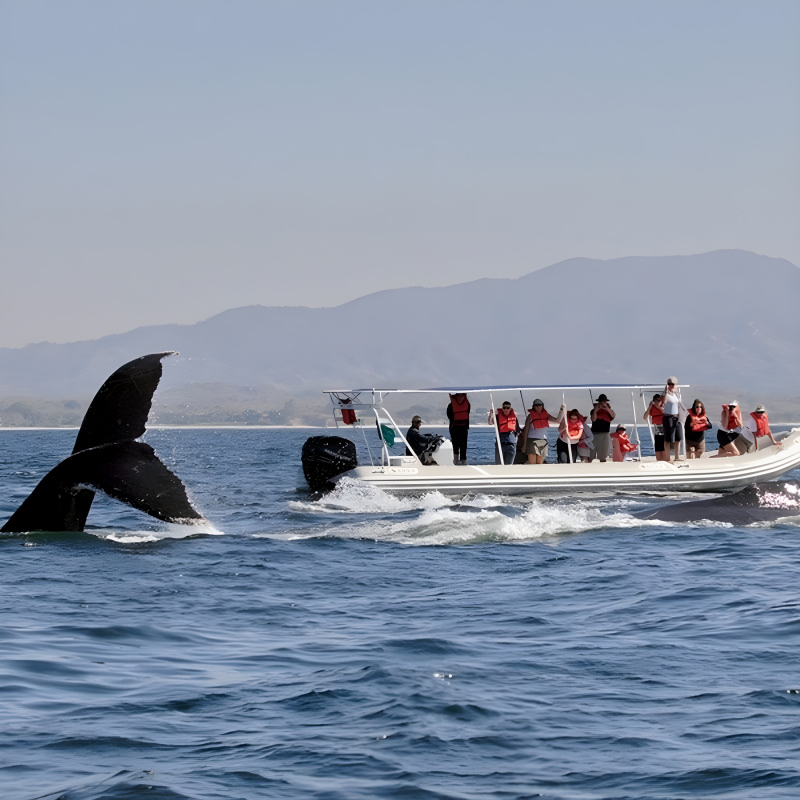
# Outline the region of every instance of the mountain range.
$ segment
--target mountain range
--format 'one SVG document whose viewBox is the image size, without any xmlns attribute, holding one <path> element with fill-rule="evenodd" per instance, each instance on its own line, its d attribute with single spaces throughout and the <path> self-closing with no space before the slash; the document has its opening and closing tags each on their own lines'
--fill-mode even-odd
<svg viewBox="0 0 800 800">
<path fill-rule="evenodd" d="M 573 258 L 514 279 L 489 278 L 438 288 L 413 287 L 379 292 L 330 308 L 250 306 L 232 309 L 195 324 L 149 326 L 95 340 L 63 344 L 39 343 L 16 349 L 0 348 L 0 424 L 10 424 L 3 420 L 3 404 L 25 398 L 56 400 L 90 396 L 109 373 L 126 361 L 146 353 L 178 349 L 181 357 L 165 364 L 164 395 L 176 404 L 218 403 L 221 396 L 259 398 L 261 405 L 328 388 L 401 388 L 469 384 L 552 384 L 660 382 L 673 373 L 686 383 L 789 396 L 800 392 L 800 318 L 794 305 L 800 296 L 800 270 L 788 261 L 737 250 L 722 250 L 691 256 L 631 257 L 608 260 Z"/>
</svg>

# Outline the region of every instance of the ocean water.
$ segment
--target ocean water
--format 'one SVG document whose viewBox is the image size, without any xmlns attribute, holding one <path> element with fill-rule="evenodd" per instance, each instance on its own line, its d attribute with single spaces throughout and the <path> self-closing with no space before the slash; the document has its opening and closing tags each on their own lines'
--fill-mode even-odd
<svg viewBox="0 0 800 800">
<path fill-rule="evenodd" d="M 796 519 L 758 526 L 640 522 L 630 512 L 670 498 L 618 496 L 535 499 L 484 496 L 396 498 L 349 484 L 316 504 L 299 491 L 299 449 L 310 432 L 286 430 L 150 430 L 146 438 L 181 478 L 210 525 L 201 532 L 160 523 L 106 498 L 96 500 L 86 533 L 0 536 L 0 797 L 10 800 L 309 798 L 328 800 L 457 798 L 462 800 L 675 798 L 800 798 L 800 527 Z M 71 452 L 75 431 L 1 431 L 0 436 L 0 518 L 6 519 L 48 469 Z M 471 434 L 473 451 L 492 451 L 488 430 Z"/>
</svg>

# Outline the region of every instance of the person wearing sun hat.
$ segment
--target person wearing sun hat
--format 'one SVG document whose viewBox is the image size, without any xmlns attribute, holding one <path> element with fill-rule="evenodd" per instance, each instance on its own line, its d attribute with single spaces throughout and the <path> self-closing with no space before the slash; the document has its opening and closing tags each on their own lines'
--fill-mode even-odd
<svg viewBox="0 0 800 800">
<path fill-rule="evenodd" d="M 535 398 L 527 416 L 522 435 L 523 452 L 527 455 L 527 464 L 540 464 L 545 463 L 548 452 L 548 441 L 546 437 L 546 429 L 549 428 L 551 422 L 559 422 L 564 411 L 564 405 L 557 418 L 553 416 L 545 409 L 542 399 Z"/>
<path fill-rule="evenodd" d="M 605 393 L 601 393 L 594 403 L 590 414 L 591 422 L 591 429 L 594 439 L 596 456 L 600 462 L 606 462 L 611 449 L 610 426 L 616 415 L 611 408 L 608 398 Z"/>
<path fill-rule="evenodd" d="M 727 404 L 722 405 L 722 411 L 721 415 L 720 426 L 717 432 L 717 438 L 719 446 L 717 457 L 730 456 L 736 456 L 741 454 L 735 443 L 740 436 L 742 428 L 742 419 L 738 401 L 734 399 Z"/>
<path fill-rule="evenodd" d="M 773 445 L 782 446 L 775 439 L 770 429 L 768 417 L 764 405 L 760 404 L 748 416 L 743 422 L 740 435 L 734 442 L 738 451 L 742 454 L 758 451 L 758 438 L 767 436 Z"/>
</svg>

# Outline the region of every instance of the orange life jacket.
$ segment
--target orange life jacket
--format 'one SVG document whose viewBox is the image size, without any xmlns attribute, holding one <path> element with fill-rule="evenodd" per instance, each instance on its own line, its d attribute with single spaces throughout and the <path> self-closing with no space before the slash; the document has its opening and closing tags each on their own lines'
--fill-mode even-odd
<svg viewBox="0 0 800 800">
<path fill-rule="evenodd" d="M 741 410 L 737 407 L 728 411 L 728 422 L 725 430 L 731 431 L 742 426 Z M 724 410 L 728 406 L 723 406 Z"/>
<path fill-rule="evenodd" d="M 769 425 L 767 413 L 763 413 L 757 414 L 751 411 L 751 417 L 756 421 L 757 427 L 756 436 L 760 437 L 768 435 L 769 431 Z"/>
<path fill-rule="evenodd" d="M 511 408 L 507 415 L 500 409 L 498 409 L 496 417 L 498 428 L 500 433 L 516 432 L 517 422 L 517 418 L 515 412 Z"/>
<path fill-rule="evenodd" d="M 453 413 L 453 418 L 454 424 L 459 425 L 469 422 L 470 404 L 465 394 L 464 393 L 462 401 L 457 401 L 455 396 L 451 394 L 450 397 Z"/>
<path fill-rule="evenodd" d="M 549 428 L 549 413 L 544 408 L 540 411 L 530 410 L 529 415 L 535 429 Z"/>
<path fill-rule="evenodd" d="M 698 432 L 707 430 L 709 427 L 707 415 L 705 413 L 697 414 L 691 409 L 688 413 L 690 423 L 690 427 L 693 432 Z"/>
<path fill-rule="evenodd" d="M 616 439 L 622 452 L 631 452 L 637 449 L 637 444 L 630 442 L 626 432 L 619 431 L 610 434 L 610 438 Z"/>
<path fill-rule="evenodd" d="M 611 422 L 612 418 L 610 414 L 604 408 L 600 408 L 595 411 L 595 419 L 599 419 L 605 421 Z"/>
<path fill-rule="evenodd" d="M 583 432 L 583 426 L 586 418 L 579 414 L 577 421 L 570 418 L 567 419 L 567 428 L 570 439 L 574 440 L 579 439 Z"/>
<path fill-rule="evenodd" d="M 649 414 L 651 421 L 653 425 L 663 425 L 663 410 L 658 408 L 654 404 L 650 408 Z"/>
</svg>

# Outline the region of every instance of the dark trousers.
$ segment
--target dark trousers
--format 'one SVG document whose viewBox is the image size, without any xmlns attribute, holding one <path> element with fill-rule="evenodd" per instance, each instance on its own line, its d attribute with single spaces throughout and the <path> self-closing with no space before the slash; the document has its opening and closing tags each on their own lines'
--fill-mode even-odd
<svg viewBox="0 0 800 800">
<path fill-rule="evenodd" d="M 569 448 L 572 447 L 572 459 L 573 463 L 579 462 L 579 458 L 577 454 L 577 443 L 569 445 L 559 438 L 557 441 L 557 447 L 558 463 L 569 463 Z"/>
<path fill-rule="evenodd" d="M 517 437 L 515 432 L 499 432 L 500 443 L 502 448 L 503 462 L 506 466 L 513 464 L 516 451 Z M 495 442 L 495 464 L 501 463 L 496 440 Z"/>
<path fill-rule="evenodd" d="M 465 426 L 450 426 L 449 430 L 454 452 L 454 459 L 459 460 L 466 460 L 467 456 L 467 447 L 468 433 L 469 429 Z"/>
</svg>

